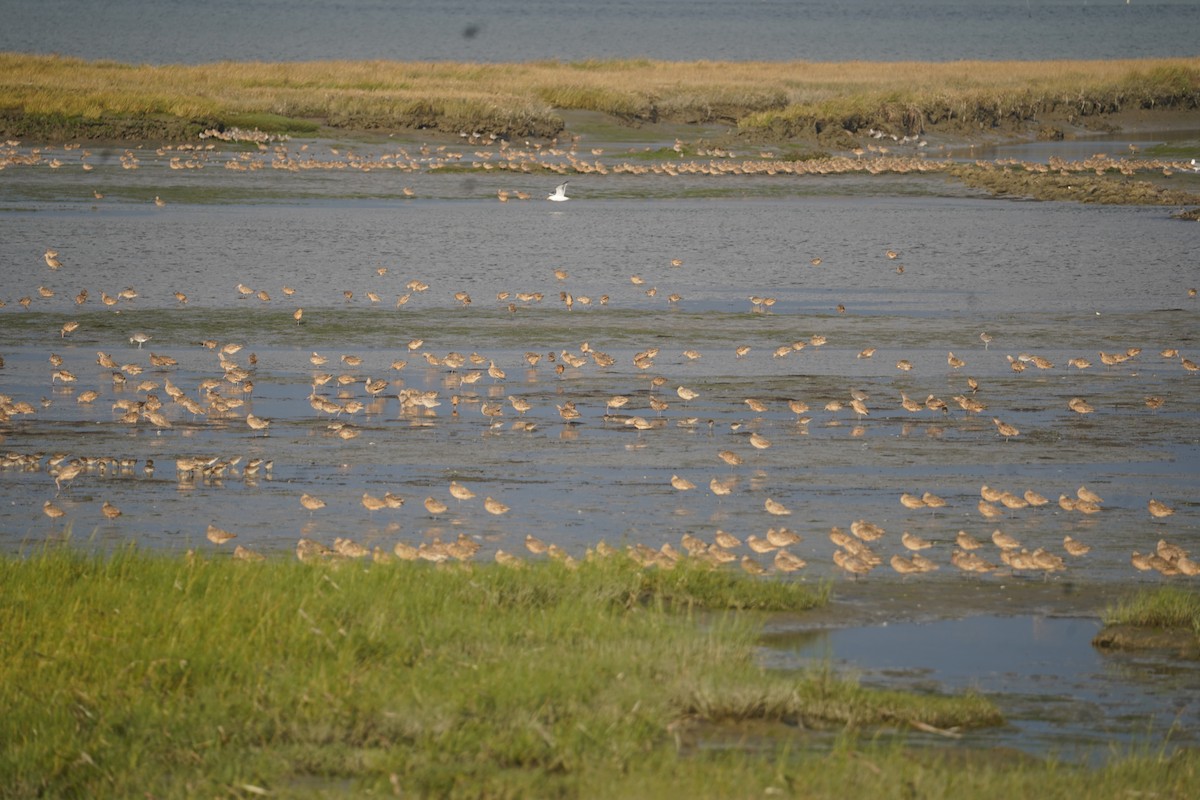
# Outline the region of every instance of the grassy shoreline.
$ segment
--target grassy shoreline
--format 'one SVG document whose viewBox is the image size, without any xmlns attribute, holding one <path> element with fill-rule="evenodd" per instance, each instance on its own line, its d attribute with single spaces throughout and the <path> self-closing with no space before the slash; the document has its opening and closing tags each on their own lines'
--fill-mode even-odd
<svg viewBox="0 0 1200 800">
<path fill-rule="evenodd" d="M 1200 593 L 1174 587 L 1164 587 L 1153 590 L 1145 590 L 1124 598 L 1106 609 L 1102 619 L 1105 626 L 1092 641 L 1095 647 L 1110 649 L 1172 651 L 1182 658 L 1200 659 Z"/>
<path fill-rule="evenodd" d="M 208 128 L 257 128 L 266 132 L 311 135 L 321 126 L 343 131 L 390 132 L 412 130 L 548 138 L 565 132 L 564 111 L 597 111 L 630 126 L 666 121 L 687 126 L 722 125 L 753 141 L 818 140 L 845 147 L 872 128 L 900 135 L 938 130 L 970 135 L 996 131 L 1061 135 L 1060 125 L 1101 125 L 1110 114 L 1136 109 L 1195 110 L 1200 107 L 1200 58 L 1119 61 L 983 62 L 922 63 L 690 62 L 611 60 L 493 64 L 392 62 L 221 63 L 155 66 L 0 52 L 0 135 L 53 141 L 71 139 L 187 139 Z"/>
<path fill-rule="evenodd" d="M 1052 762 L 1000 761 L 986 754 L 964 771 L 962 752 L 915 755 L 902 745 L 871 742 L 873 729 L 991 725 L 1002 721 L 992 704 L 975 694 L 951 697 L 868 690 L 826 672 L 771 673 L 756 665 L 753 654 L 761 617 L 719 610 L 759 605 L 763 584 L 744 576 L 713 578 L 701 570 L 644 571 L 625 558 L 584 563 L 575 571 L 550 561 L 514 569 L 494 565 L 448 570 L 410 563 L 308 565 L 288 559 L 254 563 L 124 550 L 102 557 L 56 548 L 26 558 L 0 557 L 0 705 L 0 795 L 81 797 L 254 795 L 325 796 L 352 793 L 493 797 L 679 796 L 762 796 L 767 790 L 817 797 L 870 796 L 997 797 L 1038 791 L 1048 797 L 1130 787 L 1182 794 L 1198 784 L 1200 759 L 1191 754 L 1130 753 L 1098 769 L 1071 768 Z M 738 725 L 769 726 L 746 746 L 705 747 L 705 730 L 740 737 Z M 791 584 L 782 605 L 799 609 L 824 600 L 825 589 Z M 816 750 L 807 740 L 820 728 L 844 733 Z"/>
</svg>

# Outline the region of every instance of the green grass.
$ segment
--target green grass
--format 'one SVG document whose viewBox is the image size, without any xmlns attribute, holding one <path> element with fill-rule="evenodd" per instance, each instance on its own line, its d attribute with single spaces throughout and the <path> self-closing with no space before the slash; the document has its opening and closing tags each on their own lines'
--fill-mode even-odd
<svg viewBox="0 0 1200 800">
<path fill-rule="evenodd" d="M 981 763 L 970 769 L 935 750 L 915 755 L 900 744 L 870 741 L 875 726 L 904 729 L 911 723 L 968 727 L 999 722 L 994 706 L 978 696 L 950 697 L 870 691 L 820 670 L 795 674 L 764 671 L 754 658 L 761 615 L 726 609 L 769 608 L 803 609 L 826 601 L 828 588 L 685 568 L 645 572 L 623 556 L 583 564 L 575 571 L 553 562 L 530 563 L 520 570 L 492 565 L 438 569 L 423 563 L 305 565 L 290 559 L 245 564 L 216 556 L 155 554 L 131 548 L 100 556 L 57 547 L 25 558 L 0 556 L 0 797 L 360 796 L 365 795 L 504 797 L 761 797 L 769 788 L 812 797 L 878 796 L 979 797 L 1111 795 L 1127 788 L 1183 796 L 1196 786 L 1198 758 L 1147 753 L 1127 755 L 1096 771 L 1049 763 Z M 813 747 L 795 725 L 843 730 L 831 746 Z"/>
<path fill-rule="evenodd" d="M 1163 587 L 1158 589 L 1143 591 L 1124 599 L 1106 609 L 1102 619 L 1106 626 L 1123 625 L 1150 628 L 1189 628 L 1200 638 L 1200 593 L 1172 587 Z"/>
</svg>

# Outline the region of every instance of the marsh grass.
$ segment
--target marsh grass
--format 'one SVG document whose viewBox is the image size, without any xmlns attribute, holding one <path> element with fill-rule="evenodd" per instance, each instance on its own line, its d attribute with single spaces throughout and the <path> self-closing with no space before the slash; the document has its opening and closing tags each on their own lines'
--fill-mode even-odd
<svg viewBox="0 0 1200 800">
<path fill-rule="evenodd" d="M 0 125 L 10 134 L 57 130 L 61 135 L 118 132 L 131 120 L 159 124 L 165 134 L 184 135 L 198 126 L 246 126 L 254 118 L 262 131 L 309 133 L 314 122 L 353 130 L 432 129 L 449 133 L 476 132 L 509 136 L 553 136 L 564 129 L 560 111 L 598 111 L 626 122 L 722 123 L 763 138 L 810 137 L 831 130 L 859 131 L 872 126 L 899 133 L 937 126 L 968 130 L 1016 125 L 1037 115 L 1051 113 L 1075 119 L 1135 108 L 1194 108 L 1200 105 L 1200 59 L 1107 61 L 903 63 L 709 62 L 664 62 L 644 60 L 545 61 L 501 64 L 383 62 L 233 63 L 152 66 L 0 52 Z"/>
<path fill-rule="evenodd" d="M 1191 630 L 1200 638 L 1200 593 L 1172 587 L 1163 587 L 1158 589 L 1143 591 L 1122 600 L 1105 610 L 1102 620 L 1106 626 L 1122 625 L 1149 628 L 1183 628 Z"/>
<path fill-rule="evenodd" d="M 929 797 L 1026 796 L 1049 781 L 1053 798 L 1107 785 L 1112 768 L 1128 774 L 1116 786 L 1177 792 L 1196 780 L 1196 759 L 1151 753 L 1126 757 L 1096 773 L 1040 764 L 967 770 L 936 757 L 915 759 L 900 746 L 862 738 L 876 726 L 900 727 L 913 720 L 946 727 L 994 724 L 999 716 L 986 700 L 869 691 L 823 670 L 799 674 L 766 672 L 754 660 L 760 617 L 728 608 L 802 608 L 825 601 L 825 588 L 730 576 L 714 579 L 697 569 L 645 572 L 624 557 L 583 564 L 576 572 L 550 561 L 515 570 L 493 565 L 444 569 L 411 563 L 307 565 L 288 559 L 246 564 L 223 558 L 153 554 L 131 548 L 99 556 L 60 546 L 26 557 L 0 557 L 0 797 L 252 796 L 336 796 L 360 793 L 484 797 L 760 797 L 770 787 L 814 797 L 897 796 L 906 785 Z M 741 746 L 681 749 L 673 731 L 696 720 L 719 726 L 745 719 L 779 726 L 781 734 Z M 814 747 L 796 736 L 799 723 L 843 730 L 833 746 Z"/>
</svg>

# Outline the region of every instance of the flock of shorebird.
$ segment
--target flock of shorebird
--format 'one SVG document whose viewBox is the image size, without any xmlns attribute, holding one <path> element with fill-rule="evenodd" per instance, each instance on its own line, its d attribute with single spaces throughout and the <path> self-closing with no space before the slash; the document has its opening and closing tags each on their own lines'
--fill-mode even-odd
<svg viewBox="0 0 1200 800">
<path fill-rule="evenodd" d="M 335 360 L 313 351 L 305 384 L 309 405 L 331 436 L 346 441 L 360 436 L 359 415 L 380 415 L 393 397 L 401 420 L 430 425 L 447 402 L 454 417 L 478 409 L 480 427 L 489 434 L 507 429 L 527 434 L 548 423 L 535 394 L 508 393 L 508 370 L 550 368 L 554 373 L 623 367 L 647 378 L 647 392 L 609 395 L 602 404 L 568 397 L 553 406 L 565 429 L 592 423 L 641 431 L 714 425 L 689 404 L 703 402 L 707 387 L 682 385 L 655 372 L 660 347 L 645 347 L 625 362 L 588 344 L 525 353 L 522 362 L 505 365 L 479 353 L 435 352 L 418 338 L 407 343 L 408 358 L 422 358 L 442 388 L 421 389 L 359 371 L 364 358 L 347 352 Z M 0 393 L 0 432 L 31 416 L 47 413 L 67 395 L 78 409 L 112 401 L 96 420 L 163 431 L 244 424 L 247 436 L 270 437 L 273 420 L 250 411 L 259 361 L 239 343 L 205 340 L 200 351 L 216 355 L 215 367 L 188 365 L 189 374 L 212 373 L 190 385 L 172 375 L 181 367 L 175 356 L 154 352 L 154 332 L 128 331 L 129 353 L 119 358 L 101 349 L 95 353 L 96 370 L 50 354 L 50 382 L 56 396 L 39 404 Z M 708 161 L 603 164 L 596 149 L 590 162 L 572 145 L 518 148 L 495 140 L 471 156 L 441 146 L 368 158 L 330 148 L 329 156 L 309 156 L 282 143 L 219 159 L 211 144 L 159 149 L 171 170 L 196 170 L 218 163 L 231 170 L 387 169 L 433 171 L 454 168 L 561 173 L 761 174 L 942 169 L 946 161 L 888 155 L 881 147 L 848 157 L 786 163 L 765 152 L 740 161 L 731 153 L 706 153 Z M 800 534 L 774 524 L 762 535 L 738 536 L 718 529 L 709 542 L 690 532 L 676 545 L 630 545 L 623 552 L 645 565 L 669 566 L 685 558 L 716 566 L 735 563 L 751 574 L 796 572 L 807 564 L 788 549 L 803 540 Z M 1031 551 L 998 529 L 990 537 L 997 554 L 989 558 L 977 552 L 987 544 L 960 530 L 947 562 L 963 572 L 1057 572 L 1088 553 L 1088 545 L 1066 536 L 1062 556 L 1039 546 Z M 55 500 L 76 481 L 89 477 L 153 475 L 155 462 L 71 454 L 11 451 L 0 456 L 0 470 L 45 471 L 54 482 L 56 495 L 42 503 L 43 514 L 56 521 L 68 514 Z M 791 425 L 806 431 L 813 414 L 853 415 L 852 437 L 862 435 L 867 419 L 904 415 L 860 390 L 850 390 L 846 396 L 823 400 L 743 398 L 744 407 L 761 416 L 787 408 Z M 304 560 L 361 557 L 467 561 L 481 549 L 477 539 L 463 534 L 451 542 L 398 543 L 390 552 L 339 537 L 331 548 L 304 538 L 296 553 Z M 898 408 L 906 414 L 991 418 L 994 441 L 1020 439 L 1022 431 L 990 410 L 977 380 L 965 376 L 960 391 L 947 400 L 929 393 L 923 401 L 900 392 Z M 837 567 L 856 578 L 870 573 L 885 562 L 875 551 L 885 534 L 880 526 L 861 520 L 829 532 Z M 271 460 L 179 455 L 174 464 L 178 482 L 271 479 Z M 887 564 L 901 575 L 933 571 L 942 566 L 928 555 L 947 546 L 903 531 Z M 60 156 L 49 147 L 23 151 L 10 141 L 0 152 L 0 166 L 64 168 L 68 157 L 90 170 L 89 151 L 68 145 Z M 983 487 L 974 510 L 989 524 L 1017 510 L 1051 503 L 1032 489 L 1020 494 Z M 1196 575 L 1199 569 L 1179 545 L 1162 540 L 1153 552 L 1131 554 L 1131 566 L 1168 575 Z M 1054 169 L 1098 172 L 1179 168 L 1175 164 L 1096 157 L 1082 162 L 1050 164 Z M 746 435 L 751 451 L 718 450 L 713 459 L 735 468 L 774 444 L 760 429 Z M 1064 513 L 1087 515 L 1101 511 L 1102 499 L 1082 486 L 1073 497 L 1061 493 L 1056 506 Z M 556 269 L 554 283 L 562 307 L 608 305 L 608 295 L 593 298 L 566 291 L 567 271 Z M 1004 356 L 1011 371 L 1063 369 L 1039 354 L 1021 353 Z M 826 335 L 778 343 L 770 352 L 775 360 L 827 344 Z M 360 501 L 368 513 L 400 509 L 405 499 L 389 491 L 378 497 L 365 492 Z M 524 543 L 530 554 L 576 563 L 562 547 L 528 535 Z M 944 508 L 948 502 L 932 493 L 903 493 L 898 500 L 905 509 Z M 509 305 L 540 303 L 551 291 L 500 292 L 495 300 Z M 1102 367 L 1115 367 L 1142 356 L 1140 347 L 1097 354 Z M 80 319 L 68 319 L 51 332 L 63 343 L 87 333 Z M 431 494 L 420 504 L 432 519 L 453 513 L 451 503 Z M 98 292 L 105 308 L 136 301 L 140 293 L 128 287 L 111 295 Z M 1165 348 L 1159 357 L 1189 373 L 1200 369 L 1176 348 Z M 54 297 L 53 290 L 42 286 L 17 300 L 25 310 Z M 707 488 L 717 498 L 737 492 L 737 480 L 713 477 Z M 765 497 L 762 510 L 774 521 L 794 512 L 778 499 Z M 306 491 L 298 499 L 299 507 L 312 516 L 325 510 L 325 501 Z M 469 487 L 452 481 L 447 490 L 453 503 L 467 503 L 476 496 Z M 413 279 L 395 301 L 398 308 L 431 286 Z M 698 485 L 686 476 L 675 474 L 663 491 L 692 492 Z M 511 510 L 502 500 L 487 496 L 481 503 L 485 512 L 501 518 Z M 1082 416 L 1096 411 L 1085 397 L 1072 397 L 1064 410 Z M 269 290 L 238 284 L 237 296 L 271 302 Z M 962 350 L 945 355 L 950 375 L 959 374 L 968 366 Z M 64 258 L 50 247 L 41 256 L 47 270 L 64 270 Z M 751 295 L 749 311 L 767 314 L 776 298 Z M 1148 499 L 1146 512 L 1155 519 L 1175 512 L 1158 499 Z M 210 525 L 207 538 L 220 546 L 237 535 Z M 122 169 L 139 169 L 141 157 L 131 150 L 120 156 Z M 1066 364 L 1077 371 L 1092 368 L 1091 359 L 1078 355 Z M 587 555 L 601 558 L 618 552 L 599 541 Z M 501 549 L 494 552 L 496 561 L 517 565 L 522 559 Z M 122 511 L 106 500 L 99 512 L 112 522 Z M 472 389 L 481 380 L 498 388 L 485 398 Z M 399 375 L 409 361 L 397 356 L 386 370 Z M 499 200 L 529 199 L 529 193 L 500 191 Z M 546 199 L 567 201 L 565 180 Z M 73 298 L 77 307 L 86 306 L 92 295 L 84 288 Z M 1152 411 L 1164 405 L 1163 397 L 1147 396 L 1144 405 Z M 309 321 L 302 306 L 292 313 L 298 329 Z M 466 291 L 451 294 L 461 308 L 473 303 Z M 733 349 L 737 361 L 751 357 L 751 344 Z M 911 359 L 899 359 L 894 366 L 903 373 L 915 369 Z M 237 558 L 258 558 L 254 551 L 238 545 Z M 681 354 L 688 362 L 704 356 L 690 347 Z M 986 331 L 978 336 L 986 352 L 994 340 Z M 877 348 L 859 350 L 857 359 L 872 359 Z M 279 292 L 290 300 L 296 291 L 284 285 Z M 174 300 L 186 305 L 188 295 L 176 290 Z M 900 254 L 890 249 L 882 255 L 894 263 Z M 647 281 L 635 274 L 629 281 L 640 288 Z M 383 298 L 369 291 L 372 304 Z"/>
<path fill-rule="evenodd" d="M 270 436 L 273 421 L 250 411 L 259 358 L 239 343 L 204 340 L 195 352 L 214 354 L 214 367 L 181 366 L 177 357 L 145 349 L 156 341 L 152 332 L 132 331 L 123 357 L 95 350 L 95 370 L 50 353 L 49 381 L 57 395 L 37 405 L 0 394 L 0 426 L 46 412 L 68 395 L 79 408 L 109 402 L 109 411 L 96 414 L 97 420 L 164 431 L 179 427 L 195 432 L 209 423 L 244 424 L 247 436 Z M 408 357 L 422 359 L 440 388 L 412 388 L 404 380 L 368 376 L 363 357 L 348 352 L 335 358 L 312 351 L 304 380 L 309 404 L 331 436 L 348 441 L 360 435 L 359 415 L 382 415 L 391 397 L 398 403 L 398 417 L 411 424 L 432 425 L 444 403 L 455 418 L 476 408 L 485 434 L 509 430 L 528 433 L 547 423 L 536 394 L 509 393 L 508 370 L 550 368 L 559 377 L 570 371 L 622 369 L 617 358 L 584 342 L 576 348 L 526 352 L 520 363 L 505 367 L 481 353 L 434 353 L 421 338 L 407 342 Z M 627 376 L 645 375 L 647 391 L 609 396 L 602 403 L 565 398 L 554 407 L 565 428 L 592 423 L 641 431 L 714 425 L 689 404 L 703 402 L 707 387 L 676 384 L 654 370 L 662 349 L 651 346 L 628 357 Z M 946 400 L 931 394 L 919 401 L 900 391 L 898 406 L 882 404 L 860 389 L 824 402 L 746 397 L 740 402 L 754 414 L 788 413 L 788 427 L 806 431 L 815 414 L 825 413 L 833 424 L 848 412 L 856 423 L 849 435 L 861 436 L 867 419 L 926 414 L 968 422 L 981 415 L 991 418 L 996 441 L 1022 437 L 1020 429 L 991 414 L 978 380 L 964 376 L 961 392 Z M 807 563 L 788 549 L 802 540 L 800 533 L 772 524 L 763 535 L 737 536 L 719 529 L 709 542 L 694 533 L 685 534 L 678 545 L 629 545 L 624 553 L 646 566 L 668 566 L 685 558 L 711 565 L 736 564 L 751 574 L 796 572 Z M 1087 554 L 1089 546 L 1067 535 L 1061 556 L 1042 547 L 1030 550 L 998 528 L 990 537 L 997 554 L 990 558 L 976 552 L 986 544 L 959 530 L 948 563 L 968 573 L 1011 572 L 1054 573 Z M 12 451 L 0 456 L 0 470 L 45 471 L 55 484 L 56 496 L 41 505 L 46 516 L 60 520 L 67 512 L 54 500 L 82 477 L 153 475 L 154 461 Z M 340 537 L 331 548 L 305 538 L 296 550 L 303 560 L 360 557 L 466 561 L 477 555 L 480 542 L 466 534 L 451 542 L 398 543 L 390 552 Z M 869 574 L 885 562 L 875 549 L 886 533 L 880 526 L 858 519 L 846 532 L 835 526 L 829 534 L 837 567 L 855 577 Z M 178 482 L 270 479 L 273 462 L 261 459 L 180 456 L 174 462 Z M 983 486 L 974 509 L 985 523 L 995 523 L 1015 511 L 1049 505 L 1052 501 L 1032 490 L 1016 493 Z M 930 572 L 942 566 L 929 556 L 937 543 L 903 530 L 888 565 L 900 575 Z M 1134 568 L 1194 577 L 1200 570 L 1179 545 L 1162 540 L 1155 551 L 1131 554 Z M 757 427 L 745 436 L 751 450 L 719 449 L 713 458 L 733 468 L 745 463 L 752 453 L 773 447 L 773 441 Z M 1060 493 L 1056 506 L 1064 513 L 1087 515 L 1101 512 L 1103 499 L 1083 486 L 1072 496 Z M 1062 369 L 1038 354 L 1022 353 L 1003 357 L 1012 371 Z M 828 337 L 819 334 L 777 345 L 769 357 L 776 359 L 828 344 Z M 901 493 L 898 502 L 906 509 L 944 509 L 948 502 L 931 492 Z M 381 496 L 364 493 L 360 501 L 369 514 L 403 507 L 405 499 L 389 491 Z M 576 563 L 562 547 L 528 536 L 524 542 L 530 553 Z M 1143 357 L 1139 347 L 1097 353 L 1103 369 Z M 1174 347 L 1158 353 L 1164 364 L 1179 364 L 1181 376 L 1198 368 Z M 84 324 L 74 318 L 52 331 L 64 343 L 87 333 Z M 431 519 L 453 513 L 446 500 L 431 494 L 421 504 Z M 771 520 L 789 517 L 794 512 L 778 499 L 766 496 L 761 507 Z M 718 498 L 736 492 L 737 480 L 733 476 L 708 480 L 708 490 Z M 446 490 L 454 503 L 466 503 L 476 496 L 469 487 L 452 481 Z M 326 508 L 324 500 L 304 491 L 297 504 L 311 516 Z M 481 501 L 486 513 L 500 517 L 511 512 L 507 504 L 490 496 Z M 1157 499 L 1148 499 L 1147 512 L 1152 519 L 1170 516 L 1175 510 Z M 1086 398 L 1073 397 L 1063 410 L 1080 415 L 1096 413 Z M 669 489 L 684 494 L 698 488 L 687 476 L 675 474 Z M 235 539 L 234 533 L 210 526 L 206 535 L 217 545 Z M 947 352 L 948 375 L 960 375 L 968 360 Z M 63 269 L 60 253 L 50 248 L 42 257 L 49 270 Z M 1092 368 L 1091 361 L 1079 355 L 1068 362 L 1073 371 Z M 111 522 L 122 512 L 107 500 L 99 510 Z M 409 358 L 394 358 L 387 369 L 396 375 L 406 369 Z M 751 311 L 769 309 L 772 298 L 751 297 Z M 493 556 L 502 563 L 517 564 L 521 558 L 500 549 Z M 117 303 L 133 303 L 139 293 L 129 288 L 116 296 Z M 750 344 L 733 349 L 735 363 L 752 356 Z M 615 552 L 601 541 L 588 552 L 593 558 Z M 429 285 L 416 279 L 405 286 L 410 293 L 429 291 Z M 239 297 L 261 296 L 264 291 L 238 284 Z M 194 385 L 180 386 L 179 370 L 198 377 Z M 1162 397 L 1149 396 L 1144 405 L 1151 411 L 1163 406 Z M 680 354 L 686 363 L 704 355 L 691 347 Z M 237 558 L 258 558 L 250 548 L 237 546 Z M 856 359 L 872 359 L 875 347 L 858 351 Z M 482 380 L 490 386 L 485 398 L 473 389 Z M 559 268 L 553 278 L 560 285 L 571 276 Z M 978 336 L 986 351 L 994 338 L 985 332 Z M 85 289 L 75 301 L 81 306 L 88 301 Z M 910 361 L 900 360 L 898 370 L 912 369 Z M 295 322 L 305 323 L 298 308 Z"/>
<path fill-rule="evenodd" d="M 422 144 L 371 155 L 338 146 L 320 148 L 283 141 L 258 141 L 256 151 L 228 152 L 217 149 L 214 143 L 165 145 L 153 152 L 171 170 L 186 172 L 216 167 L 235 172 L 253 172 L 264 169 L 282 172 L 339 171 L 425 173 L 455 171 L 505 172 L 526 176 L 548 173 L 560 175 L 760 176 L 832 175 L 853 173 L 892 174 L 947 172 L 961 168 L 962 160 L 937 155 L 916 147 L 897 149 L 871 143 L 848 154 L 798 160 L 781 158 L 769 149 L 741 154 L 715 147 L 686 147 L 677 140 L 672 156 L 645 148 L 606 153 L 604 148 L 580 149 L 578 136 L 563 141 L 512 143 L 499 138 L 463 137 L 478 145 L 472 149 Z M 987 170 L 1014 170 L 1031 173 L 1119 175 L 1194 173 L 1194 164 L 1180 159 L 1128 158 L 1099 153 L 1078 161 L 1053 158 L 1046 162 L 1006 159 L 974 161 L 974 166 Z M 0 168 L 95 169 L 96 155 L 80 144 L 23 148 L 18 140 L 9 140 L 0 147 Z M 129 148 L 118 157 L 123 170 L 138 170 L 147 156 Z M 532 199 L 531 191 L 500 189 L 495 196 L 502 201 Z M 564 182 L 546 200 L 566 201 Z M 404 187 L 401 194 L 411 198 L 417 193 L 410 187 Z M 155 204 L 162 206 L 168 201 L 155 195 Z M 94 199 L 104 199 L 97 190 Z"/>
</svg>

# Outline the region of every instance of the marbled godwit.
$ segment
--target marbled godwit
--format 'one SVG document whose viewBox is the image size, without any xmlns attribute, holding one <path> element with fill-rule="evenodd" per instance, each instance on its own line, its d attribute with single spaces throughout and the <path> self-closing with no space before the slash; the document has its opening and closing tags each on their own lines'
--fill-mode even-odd
<svg viewBox="0 0 1200 800">
<path fill-rule="evenodd" d="M 960 530 L 956 535 L 955 544 L 963 550 L 968 551 L 977 549 L 983 546 L 982 542 L 968 534 L 964 530 Z"/>
<path fill-rule="evenodd" d="M 873 523 L 863 520 L 857 520 L 851 523 L 851 532 L 854 536 L 863 541 L 875 541 L 883 536 L 885 532 L 883 528 Z"/>
<path fill-rule="evenodd" d="M 991 537 L 994 544 L 1002 550 L 1015 550 L 1021 547 L 1021 543 L 1013 537 L 997 529 L 992 533 Z"/>
<path fill-rule="evenodd" d="M 776 554 L 773 560 L 774 567 L 779 571 L 784 573 L 788 573 L 800 570 L 808 565 L 805 561 L 785 550 L 781 549 Z"/>
<path fill-rule="evenodd" d="M 771 441 L 766 437 L 756 432 L 752 432 L 749 437 L 750 443 L 755 449 L 768 449 L 771 445 Z"/>
<path fill-rule="evenodd" d="M 431 496 L 425 497 L 424 504 L 426 510 L 432 515 L 437 515 L 444 514 L 448 509 L 447 505 L 443 502 Z"/>
<path fill-rule="evenodd" d="M 918 551 L 932 547 L 932 543 L 928 540 L 912 534 L 905 530 L 901 536 L 901 541 L 904 547 L 913 551 Z"/>
<path fill-rule="evenodd" d="M 1018 510 L 1027 508 L 1030 504 L 1023 498 L 1005 490 L 1000 497 L 1000 503 L 1010 510 Z"/>
<path fill-rule="evenodd" d="M 560 417 L 566 422 L 571 423 L 575 420 L 579 419 L 582 415 L 576 408 L 574 401 L 567 401 L 561 405 L 556 404 Z"/>
<path fill-rule="evenodd" d="M 43 503 L 43 513 L 51 519 L 58 519 L 64 516 L 66 512 L 48 500 Z"/>
<path fill-rule="evenodd" d="M 1069 409 L 1081 415 L 1092 413 L 1095 411 L 1094 407 L 1082 398 L 1074 397 L 1067 404 Z"/>
<path fill-rule="evenodd" d="M 764 509 L 770 514 L 778 516 L 789 515 L 793 512 L 785 506 L 771 498 L 766 498 L 764 502 Z"/>
<path fill-rule="evenodd" d="M 1138 571 L 1149 571 L 1153 569 L 1150 560 L 1150 554 L 1141 554 L 1137 551 L 1133 551 L 1131 557 L 1131 563 Z"/>
<path fill-rule="evenodd" d="M 680 491 L 687 491 L 695 488 L 695 484 L 689 480 L 676 475 L 672 475 L 670 482 L 674 488 Z"/>
<path fill-rule="evenodd" d="M 211 542 L 218 545 L 223 544 L 235 538 L 236 534 L 209 524 L 206 530 L 206 538 Z"/>
<path fill-rule="evenodd" d="M 1168 517 L 1174 513 L 1174 509 L 1155 499 L 1148 500 L 1148 510 L 1151 515 L 1156 518 Z"/>
<path fill-rule="evenodd" d="M 1044 496 L 1031 489 L 1024 491 L 1023 498 L 1031 507 L 1040 507 L 1048 504 L 1049 500 Z"/>
<path fill-rule="evenodd" d="M 310 512 L 314 512 L 325 507 L 326 503 L 318 498 L 307 493 L 303 493 L 300 499 L 301 505 Z"/>
<path fill-rule="evenodd" d="M 850 555 L 841 550 L 837 550 L 834 555 L 834 560 L 836 565 L 855 576 L 856 581 L 859 576 L 868 574 L 873 566 L 859 557 Z"/>
<path fill-rule="evenodd" d="M 1064 550 L 1070 555 L 1076 557 L 1080 557 L 1090 552 L 1091 547 L 1076 540 L 1072 536 L 1066 535 L 1063 540 Z"/>
<path fill-rule="evenodd" d="M 800 542 L 803 538 L 800 534 L 783 527 L 778 528 L 769 528 L 766 535 L 767 542 L 776 547 L 787 547 Z"/>
<path fill-rule="evenodd" d="M 727 450 L 718 451 L 718 457 L 727 464 L 731 466 L 738 466 L 745 462 L 742 457 L 731 451 Z"/>
<path fill-rule="evenodd" d="M 490 497 L 485 497 L 484 504 L 485 510 L 489 513 L 495 515 L 502 515 L 509 511 L 510 507 L 502 502 L 494 499 Z"/>
<path fill-rule="evenodd" d="M 951 562 L 958 568 L 966 572 L 977 572 L 979 573 L 988 572 L 996 568 L 996 565 L 986 561 L 976 554 L 960 551 L 956 551 L 951 558 Z"/>
<path fill-rule="evenodd" d="M 998 434 L 1004 437 L 1006 441 L 1013 437 L 1019 436 L 1020 432 L 1016 427 L 1008 423 L 1003 422 L 997 418 L 993 418 L 992 420 L 997 429 Z"/>
<path fill-rule="evenodd" d="M 947 504 L 944 499 L 930 492 L 925 492 L 921 497 L 921 499 L 927 507 L 934 508 L 938 508 L 945 507 Z"/>
<path fill-rule="evenodd" d="M 984 518 L 989 519 L 994 519 L 1003 516 L 1003 512 L 993 504 L 981 499 L 977 505 L 977 509 Z"/>
<path fill-rule="evenodd" d="M 732 493 L 732 488 L 729 483 L 720 481 L 716 478 L 711 478 L 709 485 L 710 491 L 717 496 L 726 496 Z"/>
<path fill-rule="evenodd" d="M 776 545 L 771 544 L 767 539 L 753 535 L 749 535 L 746 540 L 746 545 L 754 552 L 760 554 L 765 554 L 778 549 Z"/>
</svg>

